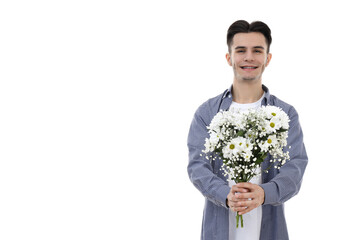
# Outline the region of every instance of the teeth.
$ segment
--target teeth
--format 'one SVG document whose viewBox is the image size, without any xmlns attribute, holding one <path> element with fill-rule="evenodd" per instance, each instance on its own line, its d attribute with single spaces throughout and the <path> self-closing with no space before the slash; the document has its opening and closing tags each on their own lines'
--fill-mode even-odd
<svg viewBox="0 0 360 240">
<path fill-rule="evenodd" d="M 241 67 L 244 69 L 255 69 L 257 67 Z"/>
</svg>

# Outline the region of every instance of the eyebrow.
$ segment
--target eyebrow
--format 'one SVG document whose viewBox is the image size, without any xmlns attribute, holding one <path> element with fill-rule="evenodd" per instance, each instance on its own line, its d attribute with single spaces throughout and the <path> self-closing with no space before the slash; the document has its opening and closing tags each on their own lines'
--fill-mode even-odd
<svg viewBox="0 0 360 240">
<path fill-rule="evenodd" d="M 236 49 L 234 50 L 239 49 L 243 49 L 248 47 L 242 46 L 238 46 L 234 48 Z M 251 48 L 255 48 L 266 49 L 262 46 L 255 46 Z"/>
</svg>

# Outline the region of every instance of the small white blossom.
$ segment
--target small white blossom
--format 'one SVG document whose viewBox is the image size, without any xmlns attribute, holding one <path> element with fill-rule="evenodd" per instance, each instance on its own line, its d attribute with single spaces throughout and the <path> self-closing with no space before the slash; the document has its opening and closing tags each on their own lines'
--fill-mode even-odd
<svg viewBox="0 0 360 240">
<path fill-rule="evenodd" d="M 232 109 L 229 111 L 221 111 L 215 115 L 208 127 L 209 137 L 205 141 L 203 153 L 208 154 L 216 152 L 223 161 L 222 172 L 231 179 L 237 182 L 249 181 L 253 177 L 259 174 L 255 170 L 264 160 L 269 153 L 273 157 L 269 160 L 277 170 L 289 160 L 289 152 L 284 152 L 283 149 L 287 144 L 287 140 L 289 124 L 289 118 L 287 114 L 279 108 L 274 106 L 263 106 L 257 110 L 253 109 L 242 112 Z"/>
</svg>

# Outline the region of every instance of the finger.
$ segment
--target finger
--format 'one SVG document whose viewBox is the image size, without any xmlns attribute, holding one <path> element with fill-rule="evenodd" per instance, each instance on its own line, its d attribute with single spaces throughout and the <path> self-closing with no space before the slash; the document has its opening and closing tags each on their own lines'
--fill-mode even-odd
<svg viewBox="0 0 360 240">
<path fill-rule="evenodd" d="M 245 202 L 252 200 L 253 199 L 245 198 L 235 198 L 235 200 L 231 202 L 232 205 L 237 206 L 247 206 L 249 205 Z"/>
<path fill-rule="evenodd" d="M 235 185 L 231 188 L 231 191 L 233 194 L 238 193 L 243 193 L 250 192 L 250 190 L 245 188 L 239 187 Z"/>
<path fill-rule="evenodd" d="M 246 193 L 236 193 L 235 196 L 236 198 L 241 199 L 252 199 L 256 198 L 256 195 L 252 192 L 248 192 Z"/>
<path fill-rule="evenodd" d="M 230 205 L 228 206 L 233 205 L 239 206 L 240 203 L 243 202 L 251 200 L 252 199 L 246 198 L 239 198 L 235 196 L 228 198 L 228 201 Z"/>
<path fill-rule="evenodd" d="M 233 207 L 234 211 L 242 213 L 239 215 L 246 213 L 250 211 L 255 208 L 254 207 L 253 204 L 251 200 L 245 200 L 240 202 L 234 203 Z"/>
<path fill-rule="evenodd" d="M 236 195 L 232 194 L 231 194 L 229 198 L 228 196 L 228 202 L 229 200 L 230 204 L 238 202 L 242 200 L 242 199 L 237 197 Z"/>
<path fill-rule="evenodd" d="M 234 185 L 231 187 L 231 191 L 234 195 L 236 192 L 240 192 L 245 191 L 242 189 L 245 189 L 236 185 Z"/>
<path fill-rule="evenodd" d="M 241 199 L 241 201 L 228 201 L 229 208 L 236 212 L 237 211 L 241 211 L 245 209 L 242 209 L 248 207 L 248 206 L 247 202 L 250 200 L 246 199 Z"/>
<path fill-rule="evenodd" d="M 254 207 L 250 205 L 251 206 L 244 207 L 240 207 L 236 208 L 239 215 L 242 215 L 247 213 L 254 209 Z"/>
<path fill-rule="evenodd" d="M 232 202 L 230 205 L 230 207 L 234 212 L 243 211 L 250 206 L 246 203 L 249 200 L 243 200 L 245 201 L 237 202 Z"/>
<path fill-rule="evenodd" d="M 241 207 L 241 210 L 239 211 L 237 211 L 239 215 L 242 215 L 247 213 L 251 211 L 257 207 L 250 205 L 252 206 L 246 207 Z"/>
<path fill-rule="evenodd" d="M 243 193 L 250 192 L 250 190 L 246 188 L 239 188 L 238 192 Z"/>
<path fill-rule="evenodd" d="M 255 196 L 255 194 L 251 192 L 247 192 L 243 193 L 236 192 L 234 195 L 234 200 L 238 199 L 236 200 L 238 201 L 248 199 L 256 197 Z"/>
<path fill-rule="evenodd" d="M 242 212 L 246 211 L 247 207 L 235 207 L 231 209 L 235 212 Z"/>
<path fill-rule="evenodd" d="M 243 210 L 238 211 L 239 215 L 241 215 L 251 211 L 256 208 L 260 206 L 260 205 L 256 203 L 258 202 L 253 200 L 250 200 L 242 202 L 242 204 L 240 204 L 240 208 Z"/>
<path fill-rule="evenodd" d="M 252 205 L 252 201 L 248 199 L 243 199 L 240 201 L 235 201 L 231 203 L 233 205 L 231 206 L 238 207 L 248 207 Z"/>
<path fill-rule="evenodd" d="M 242 183 L 237 183 L 236 186 L 240 188 L 254 189 L 252 188 L 254 188 L 254 184 L 253 184 L 249 182 L 240 182 Z"/>
</svg>

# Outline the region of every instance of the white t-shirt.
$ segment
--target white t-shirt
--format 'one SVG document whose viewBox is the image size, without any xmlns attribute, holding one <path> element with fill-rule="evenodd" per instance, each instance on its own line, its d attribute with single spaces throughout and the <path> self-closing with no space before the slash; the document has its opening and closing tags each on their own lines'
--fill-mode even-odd
<svg viewBox="0 0 360 240">
<path fill-rule="evenodd" d="M 229 240 L 257 240 L 260 238 L 260 234 L 262 215 L 262 207 L 260 206 L 243 215 L 243 228 L 241 228 L 241 224 L 239 219 L 239 226 L 240 227 L 236 228 L 236 213 L 229 209 Z M 261 102 L 265 95 L 265 92 L 262 97 L 256 102 L 247 104 L 240 104 L 233 101 L 229 110 L 235 109 L 237 110 L 244 111 L 248 110 L 252 108 L 257 108 L 261 106 Z M 251 183 L 257 184 L 261 184 L 262 182 L 261 174 L 260 174 L 250 180 Z M 233 181 L 229 181 L 229 186 L 232 187 L 236 183 Z M 261 168 L 258 168 L 256 172 L 261 173 Z"/>
</svg>

